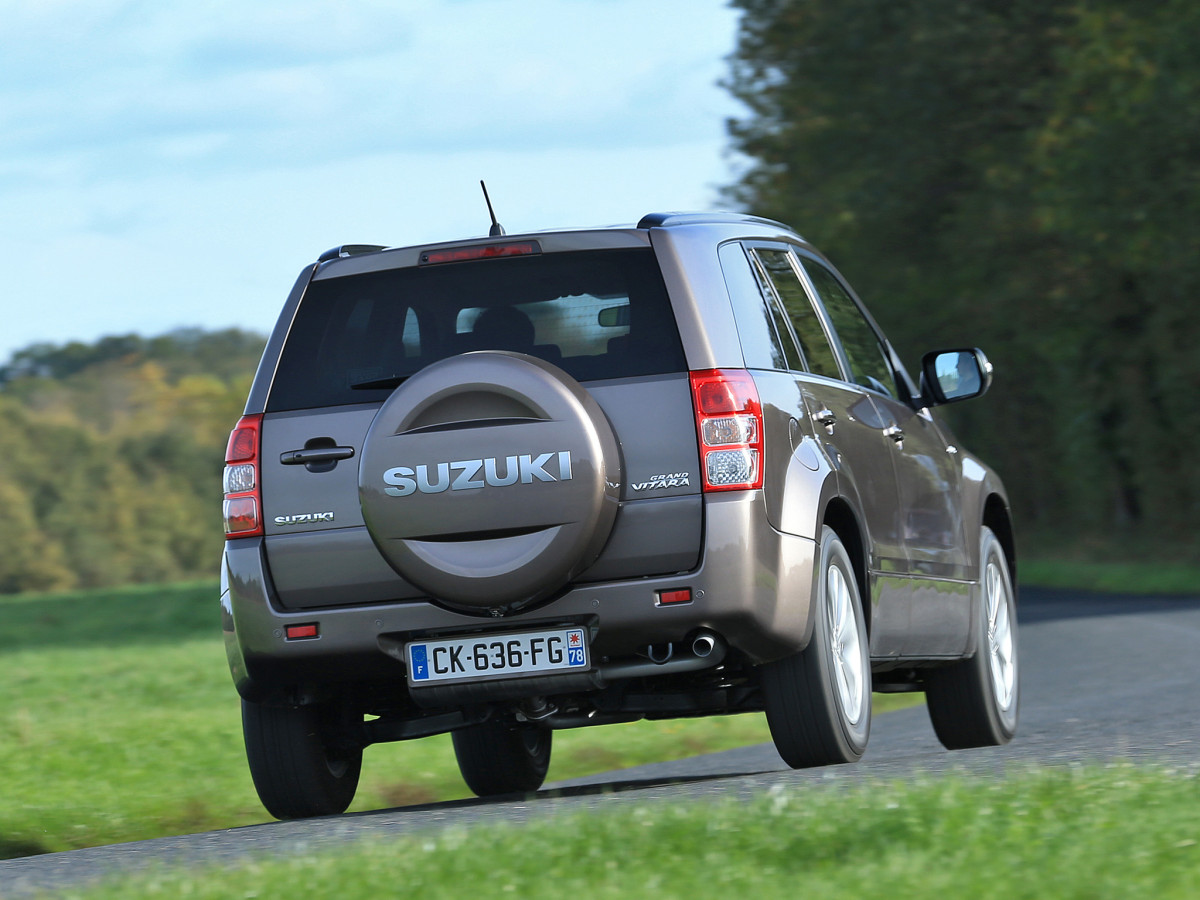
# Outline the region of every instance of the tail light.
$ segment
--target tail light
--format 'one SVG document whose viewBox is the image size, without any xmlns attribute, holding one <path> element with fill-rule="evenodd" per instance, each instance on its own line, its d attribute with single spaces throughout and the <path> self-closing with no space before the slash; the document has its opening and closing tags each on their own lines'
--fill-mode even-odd
<svg viewBox="0 0 1200 900">
<path fill-rule="evenodd" d="M 263 535 L 260 482 L 260 447 L 261 415 L 248 415 L 242 417 L 231 433 L 227 448 L 223 480 L 224 492 L 223 512 L 227 539 L 257 536 Z"/>
<path fill-rule="evenodd" d="M 748 370 L 715 370 L 691 371 L 690 376 L 698 433 L 704 491 L 744 490 L 761 488 L 763 483 L 763 416 L 757 389 Z"/>
</svg>

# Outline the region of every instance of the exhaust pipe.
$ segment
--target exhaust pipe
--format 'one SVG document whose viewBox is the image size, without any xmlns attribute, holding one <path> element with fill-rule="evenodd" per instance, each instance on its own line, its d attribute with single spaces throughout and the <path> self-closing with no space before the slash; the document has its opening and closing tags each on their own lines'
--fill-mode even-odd
<svg viewBox="0 0 1200 900">
<path fill-rule="evenodd" d="M 671 650 L 663 660 L 661 653 L 652 646 L 647 648 L 650 661 L 628 660 L 600 664 L 596 669 L 603 678 L 616 680 L 701 670 L 715 667 L 723 661 L 727 651 L 727 645 L 719 635 L 709 631 L 699 631 L 690 642 L 691 654 L 673 656 L 673 645 L 667 645 Z"/>
</svg>

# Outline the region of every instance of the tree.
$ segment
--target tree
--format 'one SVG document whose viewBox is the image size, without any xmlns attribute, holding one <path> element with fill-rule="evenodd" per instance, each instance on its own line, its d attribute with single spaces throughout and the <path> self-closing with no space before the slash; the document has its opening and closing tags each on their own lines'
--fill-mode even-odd
<svg viewBox="0 0 1200 900">
<path fill-rule="evenodd" d="M 237 332 L 205 333 L 187 332 L 178 337 L 101 339 L 96 345 L 39 346 L 17 353 L 0 382 L 0 503 L 6 511 L 0 522 L 0 593 L 211 577 L 221 548 L 220 479 L 226 439 L 242 407 L 263 339 Z"/>
<path fill-rule="evenodd" d="M 1200 203 L 1195 164 L 1200 138 L 1192 116 L 1200 62 L 1190 46 L 1200 15 L 1179 1 L 1131 9 L 1123 3 L 995 2 L 824 0 L 735 0 L 744 13 L 727 87 L 748 106 L 749 116 L 728 125 L 733 145 L 751 164 L 727 195 L 749 210 L 791 222 L 828 252 L 861 292 L 902 352 L 966 343 L 982 343 L 998 366 L 998 383 L 986 400 L 954 409 L 956 426 L 1006 477 L 1021 521 L 1035 529 L 1171 534 L 1199 522 L 1196 473 L 1161 463 L 1195 428 L 1198 402 L 1181 384 L 1200 385 L 1194 351 L 1199 319 L 1181 299 L 1200 275 Z"/>
<path fill-rule="evenodd" d="M 1116 521 L 1141 527 L 1156 526 L 1168 533 L 1194 529 L 1200 518 L 1200 482 L 1191 466 L 1179 465 L 1188 440 L 1200 432 L 1200 355 L 1196 350 L 1200 327 L 1194 299 L 1200 286 L 1200 124 L 1191 112 L 1200 102 L 1200 61 L 1194 48 L 1200 12 L 1193 4 L 1175 1 L 1134 7 L 1121 3 L 1091 3 L 1079 7 L 1072 29 L 1065 33 L 1059 53 L 1065 74 L 1050 88 L 1051 114 L 1037 133 L 1032 158 L 1037 170 L 1038 222 L 1064 249 L 1064 268 L 1073 274 L 1073 314 L 1092 325 L 1081 335 L 1086 366 L 1081 381 L 1094 400 L 1097 440 L 1116 480 Z"/>
</svg>

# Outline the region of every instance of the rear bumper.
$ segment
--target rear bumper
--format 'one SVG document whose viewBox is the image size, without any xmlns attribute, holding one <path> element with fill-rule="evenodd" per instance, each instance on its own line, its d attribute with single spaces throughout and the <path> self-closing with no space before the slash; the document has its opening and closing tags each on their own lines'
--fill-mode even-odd
<svg viewBox="0 0 1200 900">
<path fill-rule="evenodd" d="M 590 627 L 593 659 L 625 659 L 647 645 L 681 641 L 703 628 L 716 633 L 754 664 L 769 661 L 804 648 L 810 635 L 815 542 L 774 530 L 767 521 L 762 491 L 711 496 L 706 498 L 704 549 L 698 569 L 678 575 L 582 585 L 531 611 L 497 620 L 459 614 L 424 600 L 284 612 L 277 601 L 259 537 L 227 542 L 223 559 L 221 606 L 225 642 L 231 673 L 241 695 L 251 700 L 263 700 L 284 692 L 323 689 L 361 682 L 406 682 L 400 649 L 408 638 L 435 633 L 523 630 L 543 624 L 570 622 Z M 657 606 L 658 592 L 690 587 L 693 599 L 687 604 Z M 285 636 L 287 625 L 316 623 L 319 637 L 288 641 Z"/>
</svg>

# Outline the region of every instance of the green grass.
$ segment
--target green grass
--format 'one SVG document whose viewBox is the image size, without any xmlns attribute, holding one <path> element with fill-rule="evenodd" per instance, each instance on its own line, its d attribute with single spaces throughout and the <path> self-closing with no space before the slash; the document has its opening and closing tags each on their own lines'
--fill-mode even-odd
<svg viewBox="0 0 1200 900">
<path fill-rule="evenodd" d="M 237 699 L 228 676 L 219 630 L 215 582 L 140 588 L 0 598 L 0 798 L 0 858 L 255 823 L 268 820 L 252 788 L 244 759 Z M 693 720 L 645 722 L 556 733 L 550 781 L 769 741 L 761 714 Z M 362 784 L 352 809 L 361 810 L 468 797 L 455 764 L 447 735 L 417 741 L 371 747 L 366 751 Z M 1114 589 L 1140 593 L 1185 588 L 1196 594 L 1200 568 L 1031 562 L 1023 566 L 1022 583 Z M 919 701 L 919 695 L 876 696 L 877 710 Z"/>
<path fill-rule="evenodd" d="M 1138 595 L 1200 595 L 1200 542 L 1195 534 L 1184 531 L 1170 537 L 1150 540 L 1130 530 L 1100 538 L 1094 534 L 1066 532 L 1039 532 L 1028 530 L 1018 536 L 1018 578 L 1022 585 Z"/>
<path fill-rule="evenodd" d="M 1083 559 L 1033 560 L 1021 560 L 1019 567 L 1019 579 L 1022 585 L 1041 587 L 1077 589 L 1111 593 L 1123 593 L 1139 595 L 1200 595 L 1200 565 L 1193 562 L 1157 563 L 1114 561 L 1102 561 Z"/>
<path fill-rule="evenodd" d="M 0 599 L 0 858 L 243 825 L 269 820 L 257 799 L 245 763 L 237 697 L 229 677 L 220 635 L 215 582 Z M 704 719 L 633 723 L 556 733 L 550 781 L 769 741 L 761 714 Z M 363 810 L 467 797 L 447 735 L 415 741 L 375 746 L 366 750 L 362 783 L 352 809 Z M 876 698 L 881 708 L 920 701 L 911 696 Z"/>
<path fill-rule="evenodd" d="M 521 827 L 505 824 L 455 828 L 416 837 L 367 841 L 296 858 L 140 874 L 62 896 L 93 900 L 112 898 L 338 897 L 347 900 L 380 896 L 451 897 L 593 898 L 868 897 L 921 900 L 931 897 L 1080 900 L 1181 900 L 1200 896 L 1200 783 L 1195 774 L 1115 766 L 1102 769 L 1063 769 L 1020 773 L 1000 780 L 953 777 L 915 783 L 878 783 L 854 788 L 830 786 L 778 787 L 748 802 L 723 801 L 696 805 L 613 802 L 596 812 L 555 815 Z"/>
<path fill-rule="evenodd" d="M 0 602 L 5 637 L 0 654 L 0 781 L 0 855 L 72 848 L 262 820 L 243 763 L 239 765 L 240 727 L 219 633 L 215 583 L 9 599 Z"/>
</svg>

